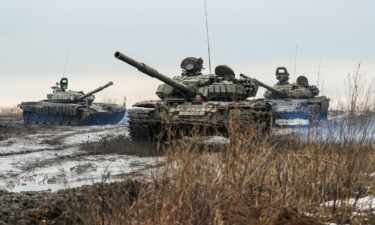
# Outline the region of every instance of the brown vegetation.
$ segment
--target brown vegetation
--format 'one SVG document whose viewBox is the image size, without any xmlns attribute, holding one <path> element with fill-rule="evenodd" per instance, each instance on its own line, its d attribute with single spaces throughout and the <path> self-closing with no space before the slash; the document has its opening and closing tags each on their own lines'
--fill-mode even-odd
<svg viewBox="0 0 375 225">
<path fill-rule="evenodd" d="M 4 116 L 5 114 L 5 116 L 8 115 L 19 115 L 21 114 L 21 110 L 19 108 L 15 107 L 0 107 L 0 115 Z"/>
</svg>

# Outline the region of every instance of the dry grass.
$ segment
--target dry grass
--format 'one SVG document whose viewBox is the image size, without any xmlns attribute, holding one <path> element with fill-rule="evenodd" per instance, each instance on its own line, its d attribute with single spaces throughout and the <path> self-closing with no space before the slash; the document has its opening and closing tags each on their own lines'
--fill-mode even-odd
<svg viewBox="0 0 375 225">
<path fill-rule="evenodd" d="M 375 154 L 373 142 L 361 138 L 343 142 L 332 139 L 318 139 L 320 133 L 311 128 L 310 140 L 303 140 L 295 136 L 276 137 L 270 136 L 261 140 L 256 138 L 251 129 L 238 135 L 236 125 L 232 124 L 230 132 L 231 143 L 222 151 L 216 152 L 211 149 L 204 149 L 197 138 L 186 140 L 172 140 L 165 150 L 165 166 L 153 174 L 152 179 L 142 185 L 138 185 L 136 194 L 132 193 L 130 199 L 128 190 L 116 188 L 104 191 L 99 188 L 87 195 L 83 201 L 73 193 L 70 197 L 70 203 L 64 218 L 71 214 L 75 219 L 75 224 L 320 224 L 324 221 L 357 224 L 366 224 L 367 219 L 374 219 L 367 215 L 354 214 L 357 210 L 354 204 L 340 204 L 340 200 L 351 198 L 357 199 L 364 196 L 374 195 L 375 178 L 369 175 L 375 171 Z M 324 205 L 328 201 L 334 201 L 332 206 Z"/>
<path fill-rule="evenodd" d="M 22 110 L 16 107 L 0 107 L 0 115 L 6 116 L 11 115 L 17 115 L 21 114 L 22 111 L 20 111 Z"/>
</svg>

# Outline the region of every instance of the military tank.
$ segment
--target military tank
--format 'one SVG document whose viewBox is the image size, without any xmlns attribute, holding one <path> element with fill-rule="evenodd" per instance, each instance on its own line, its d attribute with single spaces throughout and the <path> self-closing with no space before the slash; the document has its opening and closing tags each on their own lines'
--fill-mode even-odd
<svg viewBox="0 0 375 225">
<path fill-rule="evenodd" d="M 95 98 L 94 94 L 114 84 L 110 82 L 103 86 L 96 88 L 96 89 L 85 94 L 81 91 L 67 91 L 68 85 L 68 78 L 62 78 L 59 83 L 52 87 L 53 93 L 47 95 L 47 99 L 45 100 L 33 102 L 22 102 L 19 106 L 23 111 L 23 119 L 25 124 L 36 124 L 59 125 L 96 125 L 115 124 L 124 118 L 126 107 L 113 104 L 93 103 Z"/>
<path fill-rule="evenodd" d="M 267 101 L 273 105 L 275 119 L 296 119 L 294 118 L 313 120 L 327 119 L 329 103 L 330 99 L 324 96 L 319 96 L 319 89 L 314 85 L 309 85 L 308 79 L 304 76 L 299 76 L 296 81 L 296 83 L 289 83 L 289 73 L 285 67 L 278 67 L 276 70 L 276 77 L 278 82 L 273 88 L 255 79 L 249 77 L 243 74 L 240 76 L 246 79 L 251 79 L 259 85 L 267 89 L 264 96 Z"/>
<path fill-rule="evenodd" d="M 263 99 L 247 100 L 248 97 L 253 97 L 257 94 L 258 87 L 257 83 L 247 79 L 236 79 L 233 70 L 225 65 L 220 65 L 215 68 L 215 74 L 202 74 L 203 64 L 203 60 L 192 57 L 184 59 L 181 64 L 182 75 L 171 78 L 158 72 L 158 71 L 119 52 L 115 52 L 115 57 L 120 60 L 136 68 L 141 72 L 159 80 L 165 83 L 158 86 L 156 93 L 160 100 L 144 101 L 138 102 L 133 105 L 133 108 L 128 110 L 130 134 L 133 140 L 152 141 L 159 137 L 164 128 L 182 132 L 188 135 L 198 127 L 200 132 L 208 135 L 212 132 L 227 133 L 229 124 L 232 118 L 238 119 L 243 127 L 255 122 L 257 129 L 264 131 L 269 131 L 272 123 L 272 106 Z"/>
</svg>

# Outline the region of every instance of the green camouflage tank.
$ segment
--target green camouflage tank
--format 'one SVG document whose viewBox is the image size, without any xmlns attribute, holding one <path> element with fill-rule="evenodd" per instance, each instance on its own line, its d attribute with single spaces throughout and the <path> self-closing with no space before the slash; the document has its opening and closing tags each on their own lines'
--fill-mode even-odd
<svg viewBox="0 0 375 225">
<path fill-rule="evenodd" d="M 327 119 L 329 103 L 330 99 L 324 96 L 319 96 L 319 89 L 314 85 L 310 85 L 307 78 L 304 76 L 299 76 L 296 81 L 296 83 L 289 83 L 289 73 L 285 67 L 278 67 L 276 70 L 276 77 L 278 82 L 275 86 L 271 87 L 257 80 L 253 79 L 258 85 L 267 89 L 264 95 L 267 101 L 273 105 L 274 113 L 276 119 L 292 119 L 297 118 L 313 120 L 320 119 Z M 242 75 L 244 77 L 248 76 Z"/>
<path fill-rule="evenodd" d="M 95 98 L 94 94 L 114 84 L 110 82 L 105 85 L 85 94 L 81 91 L 67 91 L 68 83 L 68 78 L 62 78 L 59 83 L 52 87 L 53 91 L 51 94 L 47 94 L 47 99 L 45 100 L 34 102 L 22 102 L 19 106 L 23 111 L 23 119 L 25 124 L 37 124 L 60 125 L 94 125 L 113 124 L 117 123 L 124 118 L 126 108 L 125 107 L 113 104 L 93 103 Z"/>
<path fill-rule="evenodd" d="M 160 100 L 146 101 L 136 102 L 129 111 L 129 126 L 131 135 L 133 140 L 152 140 L 160 134 L 162 127 L 172 126 L 174 130 L 182 131 L 187 134 L 197 127 L 204 128 L 200 130 L 206 134 L 212 131 L 226 133 L 230 119 L 236 115 L 236 118 L 241 120 L 241 124 L 245 126 L 251 123 L 256 123 L 258 128 L 264 131 L 269 129 L 271 125 L 272 111 L 271 105 L 262 99 L 254 100 L 246 100 L 250 97 L 254 97 L 257 93 L 258 87 L 257 83 L 247 79 L 236 79 L 233 70 L 225 65 L 216 66 L 215 74 L 202 74 L 203 64 L 203 60 L 192 57 L 187 58 L 182 61 L 181 66 L 183 71 L 181 75 L 171 78 L 160 73 L 156 70 L 125 55 L 119 52 L 115 52 L 115 57 L 123 61 L 136 68 L 140 71 L 163 82 L 157 89 L 156 94 Z"/>
</svg>

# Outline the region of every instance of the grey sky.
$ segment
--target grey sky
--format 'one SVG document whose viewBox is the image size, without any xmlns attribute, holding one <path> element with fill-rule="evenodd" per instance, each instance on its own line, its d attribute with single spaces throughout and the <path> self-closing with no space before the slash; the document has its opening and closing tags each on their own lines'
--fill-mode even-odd
<svg viewBox="0 0 375 225">
<path fill-rule="evenodd" d="M 208 73 L 208 62 L 205 31 L 205 24 L 203 0 L 180 1 L 176 0 L 139 0 L 135 1 L 119 0 L 104 1 L 92 0 L 77 1 L 25 0 L 0 0 L 0 76 L 2 83 L 0 90 L 0 106 L 8 106 L 17 104 L 23 100 L 38 100 L 43 99 L 52 86 L 63 74 L 68 49 L 71 48 L 66 74 L 70 79 L 71 89 L 88 91 L 112 79 L 116 85 L 97 95 L 98 99 L 111 98 L 120 100 L 126 95 L 130 103 L 143 98 L 156 98 L 154 94 L 158 81 L 144 76 L 129 66 L 115 59 L 113 53 L 119 50 L 158 69 L 165 74 L 176 75 L 180 72 L 179 65 L 183 58 L 189 56 L 203 56 Z M 316 83 L 319 60 L 322 61 L 321 80 L 324 80 L 326 94 L 334 94 L 342 90 L 343 80 L 348 72 L 353 71 L 357 63 L 362 59 L 363 65 L 362 70 L 369 78 L 373 78 L 375 73 L 375 2 L 370 0 L 231 0 L 207 0 L 213 65 L 228 64 L 238 73 L 245 73 L 271 84 L 275 83 L 274 72 L 276 67 L 282 65 L 287 66 L 292 75 L 293 71 L 295 49 L 298 44 L 297 75 L 306 74 L 312 83 Z"/>
</svg>

